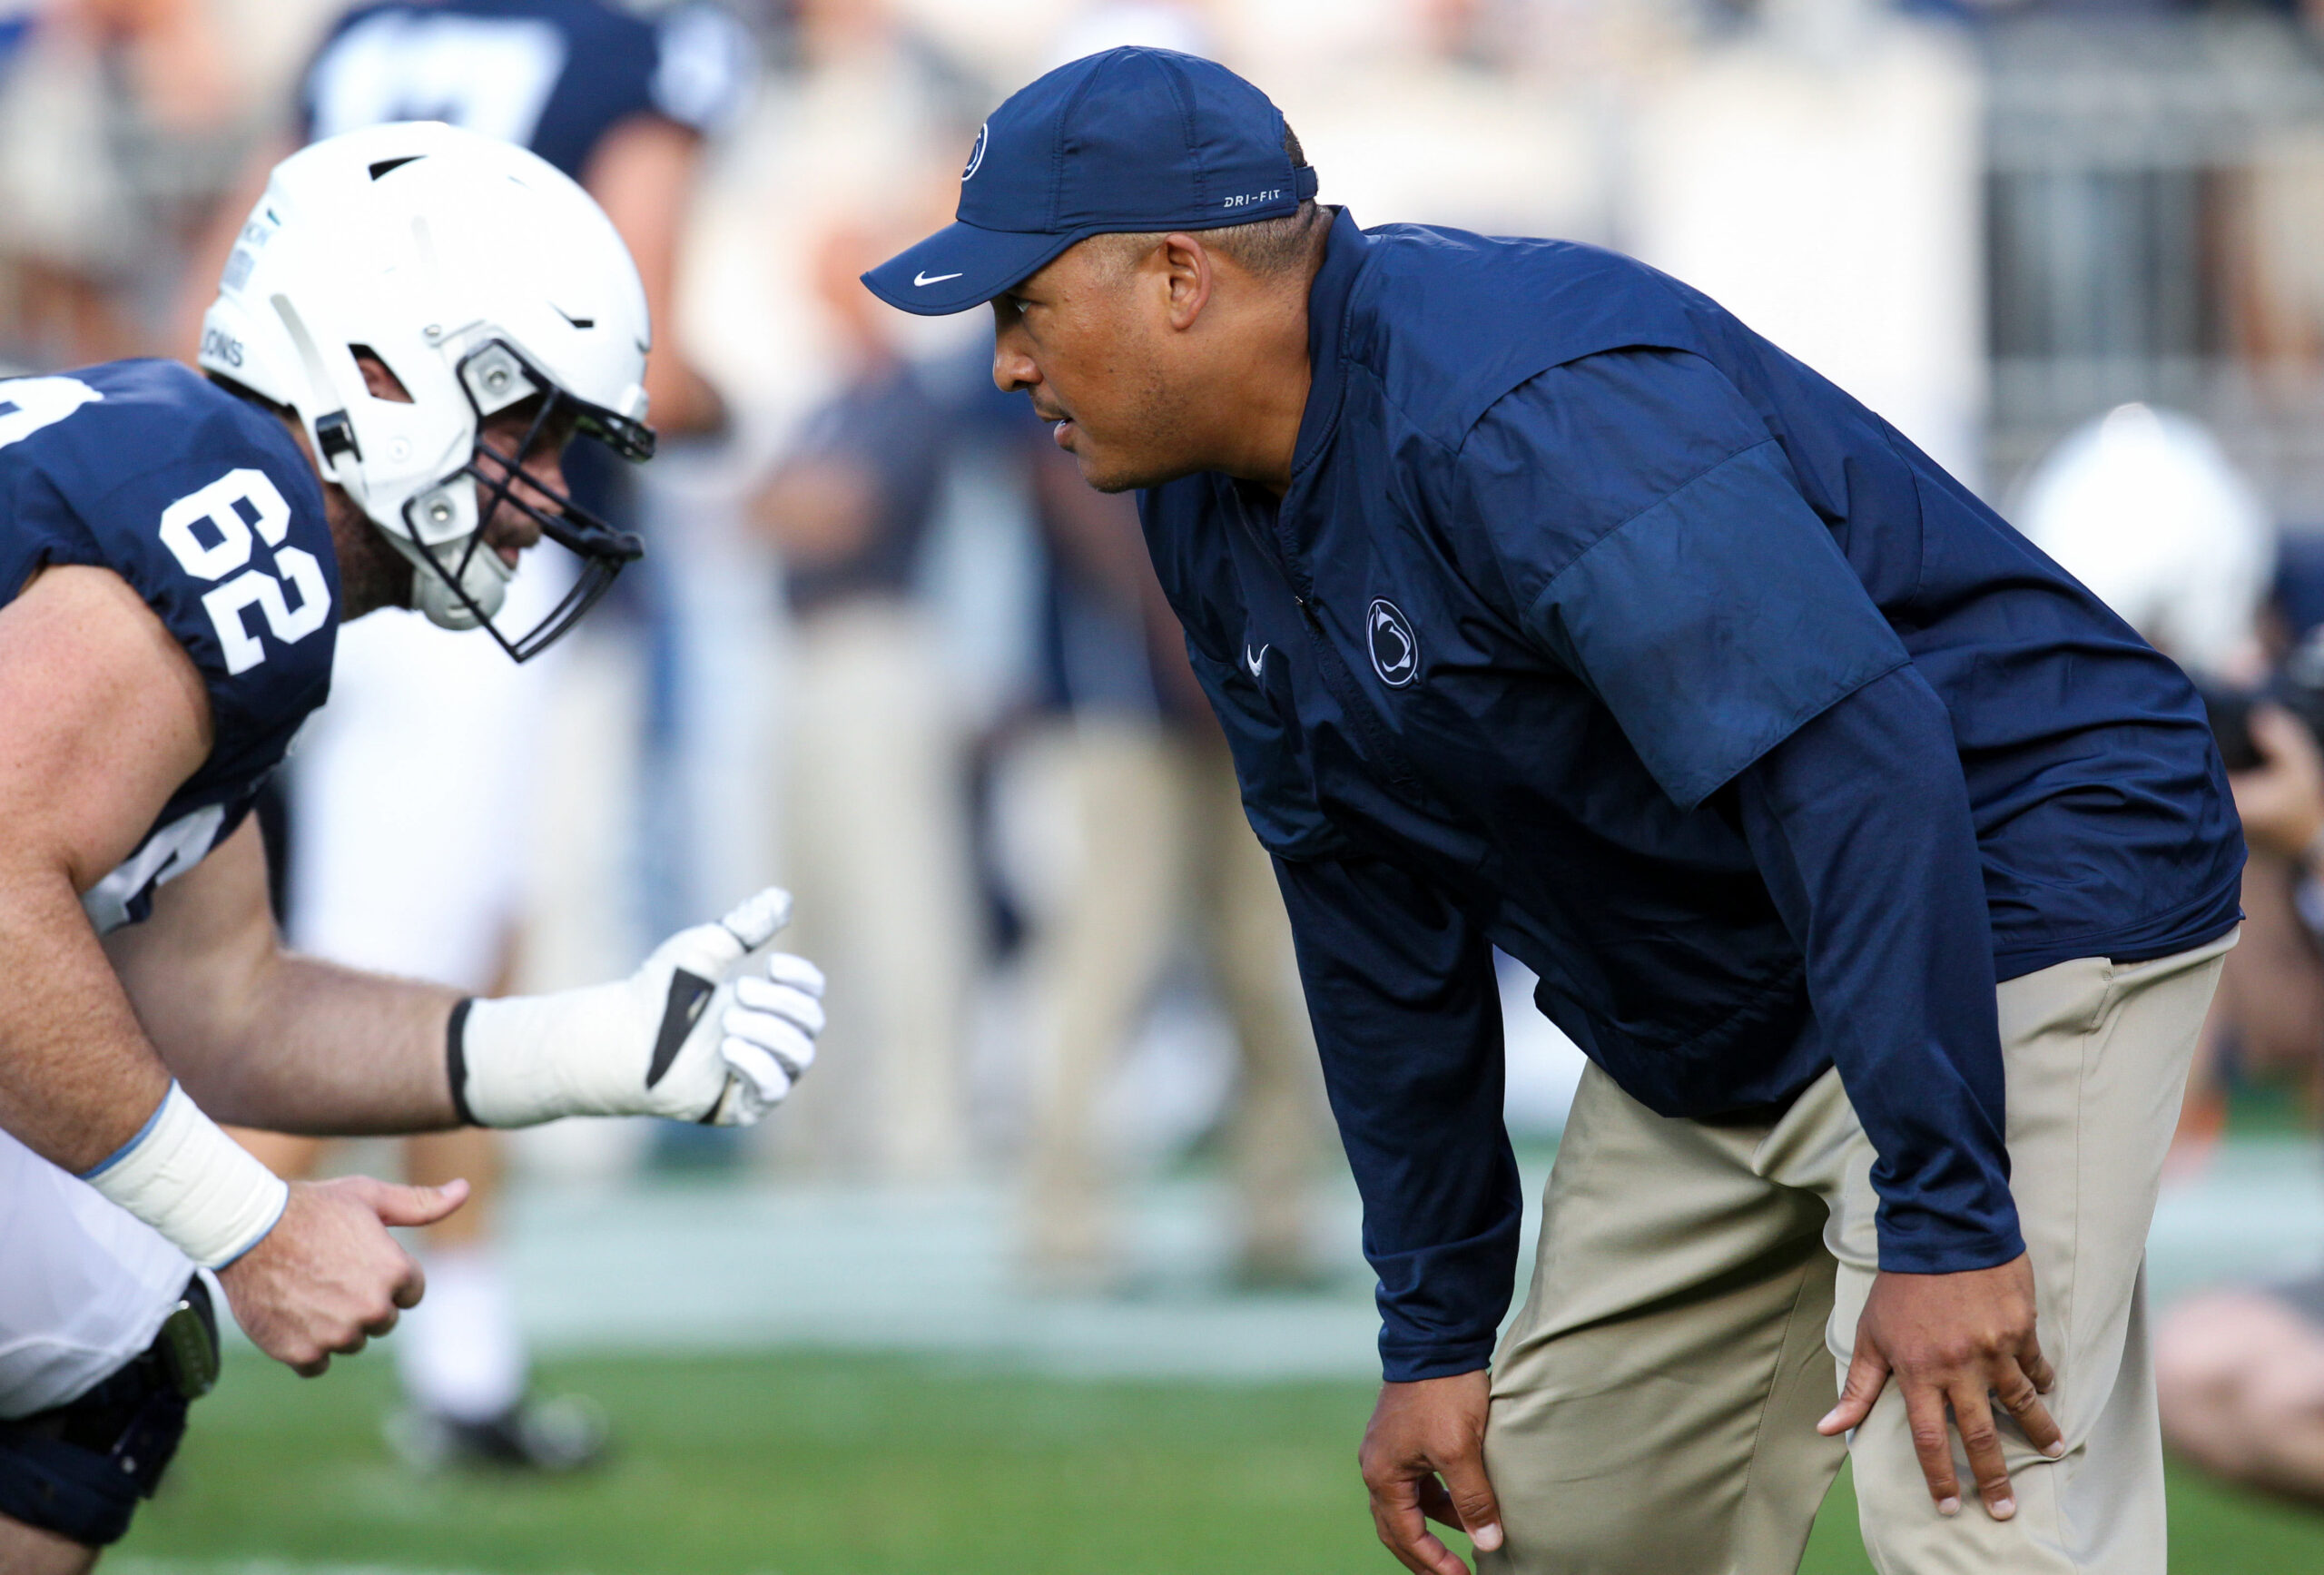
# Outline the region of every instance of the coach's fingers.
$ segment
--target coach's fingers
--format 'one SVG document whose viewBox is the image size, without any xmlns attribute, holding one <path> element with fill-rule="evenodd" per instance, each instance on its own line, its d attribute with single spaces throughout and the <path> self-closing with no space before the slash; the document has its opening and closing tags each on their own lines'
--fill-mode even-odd
<svg viewBox="0 0 2324 1575">
<path fill-rule="evenodd" d="M 1416 1575 L 1469 1575 L 1466 1565 L 1427 1529 L 1422 1503 L 1423 1491 L 1419 1480 L 1407 1478 L 1370 1484 L 1370 1503 L 1379 1540 L 1398 1560 Z"/>
<path fill-rule="evenodd" d="M 1503 1541 L 1499 1507 L 1482 1461 L 1482 1451 L 1472 1445 L 1439 1465 L 1452 1504 L 1459 1516 L 1458 1524 L 1481 1551 L 1498 1551 Z"/>
<path fill-rule="evenodd" d="M 1488 1375 L 1482 1370 L 1433 1379 L 1384 1383 L 1357 1456 L 1380 1540 L 1404 1567 L 1419 1575 L 1469 1575 L 1465 1563 L 1427 1529 L 1426 1512 L 1482 1530 L 1498 1520 L 1482 1467 L 1482 1441 L 1490 1401 Z"/>
<path fill-rule="evenodd" d="M 1905 1382 L 1902 1385 L 1911 1440 L 1933 1501 L 1941 1515 L 1957 1515 L 1961 1507 L 1960 1491 L 1952 1452 L 1945 1392 L 1922 1383 Z"/>
<path fill-rule="evenodd" d="M 2037 1339 L 2030 1338 L 2017 1358 L 2018 1364 L 2039 1393 L 2047 1394 L 2054 1388 L 2056 1378 L 2054 1369 L 2040 1350 Z"/>
<path fill-rule="evenodd" d="M 2061 1457 L 2066 1450 L 2062 1432 L 2039 1398 L 2037 1383 L 2020 1362 L 2004 1363 L 2000 1381 L 1994 1385 L 1994 1395 L 2000 1404 L 2015 1421 L 2035 1448 L 2053 1460 Z"/>
<path fill-rule="evenodd" d="M 1462 1523 L 1451 1495 L 1438 1477 L 1432 1475 L 1420 1481 L 1417 1485 L 1420 1506 L 1426 1519 L 1449 1527 L 1459 1528 Z"/>
<path fill-rule="evenodd" d="M 1863 1424 L 1890 1376 L 1890 1366 L 1881 1353 L 1860 1334 L 1838 1403 L 1816 1425 L 1818 1433 L 1832 1437 Z"/>
<path fill-rule="evenodd" d="M 1984 1385 L 1973 1379 L 1956 1383 L 1949 1394 L 1955 1419 L 1979 1495 L 1993 1518 L 2004 1521 L 2013 1518 L 2016 1509 L 1999 1433 Z"/>
</svg>

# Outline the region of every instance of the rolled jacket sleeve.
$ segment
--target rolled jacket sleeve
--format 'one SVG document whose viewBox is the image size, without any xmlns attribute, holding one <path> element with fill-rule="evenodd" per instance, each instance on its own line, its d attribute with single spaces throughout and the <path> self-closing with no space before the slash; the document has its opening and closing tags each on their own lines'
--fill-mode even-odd
<svg viewBox="0 0 2324 1575">
<path fill-rule="evenodd" d="M 1332 1107 L 1364 1202 L 1364 1251 L 1377 1275 L 1384 1375 L 1393 1383 L 1443 1376 L 1486 1367 L 1512 1291 L 1522 1207 L 1517 1168 L 1502 1121 L 1503 1059 L 1500 1005 L 1491 948 L 1469 920 L 1422 881 L 1391 864 L 1366 860 L 1276 860 Z"/>
</svg>

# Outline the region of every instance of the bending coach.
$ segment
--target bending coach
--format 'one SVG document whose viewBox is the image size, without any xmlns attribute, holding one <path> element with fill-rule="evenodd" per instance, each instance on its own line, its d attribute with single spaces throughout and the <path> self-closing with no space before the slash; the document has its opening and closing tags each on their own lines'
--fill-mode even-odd
<svg viewBox="0 0 2324 1575">
<path fill-rule="evenodd" d="M 1362 1456 L 1382 1539 L 1415 1571 L 1462 1569 L 1422 1517 L 1466 1525 L 1488 1570 L 1789 1571 L 1846 1447 L 1876 1562 L 1896 1571 L 2162 1571 L 2164 1490 L 2142 1305 L 2143 1243 L 2193 1041 L 2235 927 L 2242 845 L 2200 702 L 2181 674 L 1884 421 L 1691 290 L 1626 259 L 1581 246 L 1356 221 L 1313 202 L 1317 182 L 1271 103 L 1218 65 L 1132 48 L 1063 66 L 1002 104 L 971 151 L 955 223 L 865 277 L 884 300 L 922 314 L 993 305 L 996 379 L 1027 390 L 1093 486 L 1138 489 L 1150 550 L 1234 751 L 1251 823 L 1275 857 L 1335 1111 L 1364 1202 L 1387 1380 Z M 1536 1282 L 1504 1334 L 1522 1207 L 1504 1130 L 1494 945 L 1539 972 L 1539 1004 L 1591 1058 L 1546 1195 Z"/>
</svg>

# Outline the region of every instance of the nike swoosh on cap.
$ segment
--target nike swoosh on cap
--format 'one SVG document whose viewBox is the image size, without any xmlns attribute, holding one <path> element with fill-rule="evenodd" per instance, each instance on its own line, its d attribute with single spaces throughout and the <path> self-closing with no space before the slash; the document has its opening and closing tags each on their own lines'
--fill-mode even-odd
<svg viewBox="0 0 2324 1575">
<path fill-rule="evenodd" d="M 931 284 L 960 277 L 961 273 L 958 271 L 931 276 L 923 272 L 916 273 L 913 282 L 918 287 L 925 287 Z"/>
</svg>

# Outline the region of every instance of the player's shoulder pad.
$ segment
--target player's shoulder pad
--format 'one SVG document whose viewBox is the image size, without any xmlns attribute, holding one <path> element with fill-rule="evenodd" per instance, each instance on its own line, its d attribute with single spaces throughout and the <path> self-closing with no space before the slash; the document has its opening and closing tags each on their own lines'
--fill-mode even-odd
<svg viewBox="0 0 2324 1575">
<path fill-rule="evenodd" d="M 1436 226 L 1393 224 L 1367 230 L 1367 257 L 1350 290 L 1343 330 L 1344 354 L 1372 369 L 1390 402 L 1417 427 L 1448 448 L 1456 448 L 1482 415 L 1512 390 L 1551 369 L 1607 350 L 1634 348 L 1699 351 L 1705 340 L 1701 319 L 1720 310 L 1699 293 L 1634 259 L 1600 248 L 1564 241 L 1492 237 Z"/>
<path fill-rule="evenodd" d="M 210 692 L 221 751 L 238 734 L 269 735 L 304 718 L 327 691 L 340 591 L 320 479 L 281 420 L 175 361 L 147 359 L 108 363 L 54 377 L 0 382 L 0 476 L 15 506 L 5 528 L 25 572 L 44 563 L 83 563 L 115 571 L 141 595 L 194 662 Z"/>
</svg>

